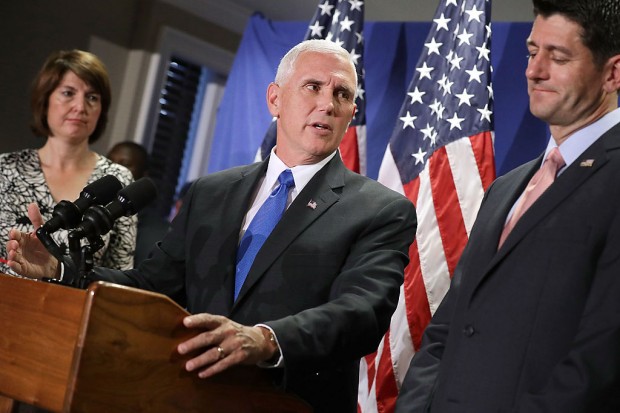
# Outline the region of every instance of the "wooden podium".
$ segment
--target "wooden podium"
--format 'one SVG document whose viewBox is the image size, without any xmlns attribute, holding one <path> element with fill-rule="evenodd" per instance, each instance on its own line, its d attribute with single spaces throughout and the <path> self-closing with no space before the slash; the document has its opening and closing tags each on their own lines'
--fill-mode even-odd
<svg viewBox="0 0 620 413">
<path fill-rule="evenodd" d="M 103 282 L 94 283 L 86 290 L 12 277 L 0 273 L 0 394 L 7 397 L 0 401 L 0 412 L 9 410 L 13 399 L 55 412 L 121 413 L 126 412 L 170 413 L 175 412 L 248 412 L 267 413 L 312 412 L 307 404 L 296 397 L 278 390 L 264 376 L 265 371 L 253 366 L 230 369 L 210 379 L 199 379 L 196 373 L 185 372 L 184 363 L 189 357 L 180 355 L 175 351 L 178 344 L 196 334 L 182 326 L 182 320 L 188 313 L 167 297 L 159 294 Z"/>
</svg>

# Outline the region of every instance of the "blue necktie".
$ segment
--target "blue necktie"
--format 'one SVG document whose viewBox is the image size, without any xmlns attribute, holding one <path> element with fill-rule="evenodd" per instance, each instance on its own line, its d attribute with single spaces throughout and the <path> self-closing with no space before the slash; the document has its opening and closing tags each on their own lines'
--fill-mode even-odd
<svg viewBox="0 0 620 413">
<path fill-rule="evenodd" d="M 236 300 L 243 284 L 251 267 L 255 257 L 265 241 L 281 218 L 286 208 L 286 203 L 288 196 L 289 189 L 295 185 L 292 173 L 288 168 L 279 175 L 278 180 L 280 185 L 276 187 L 260 208 L 248 227 L 241 240 L 237 254 L 237 262 L 235 282 L 234 299 Z"/>
</svg>

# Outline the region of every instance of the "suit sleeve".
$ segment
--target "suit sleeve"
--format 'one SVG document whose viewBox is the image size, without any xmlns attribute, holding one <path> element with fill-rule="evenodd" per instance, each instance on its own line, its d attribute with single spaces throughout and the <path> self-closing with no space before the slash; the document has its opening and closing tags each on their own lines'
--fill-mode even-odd
<svg viewBox="0 0 620 413">
<path fill-rule="evenodd" d="M 101 280 L 152 291 L 167 295 L 182 306 L 186 305 L 187 298 L 185 294 L 185 238 L 184 234 L 187 226 L 189 207 L 184 204 L 176 217 L 170 230 L 164 237 L 164 241 L 156 243 L 151 251 L 152 257 L 142 262 L 137 269 L 121 271 L 102 267 L 95 267 L 90 276 L 93 281 Z M 188 191 L 188 199 L 192 196 L 193 188 Z M 159 246 L 164 242 L 168 247 L 163 249 Z"/>
<path fill-rule="evenodd" d="M 617 392 L 620 387 L 620 271 L 620 217 L 618 213 L 610 226 L 607 239 L 595 268 L 589 295 L 574 339 L 570 345 L 567 357 L 560 361 L 553 370 L 547 385 L 535 394 L 527 393 L 518 402 L 515 412 L 531 413 L 542 412 L 551 413 L 570 412 L 616 412 L 620 407 L 620 399 Z"/>
</svg>

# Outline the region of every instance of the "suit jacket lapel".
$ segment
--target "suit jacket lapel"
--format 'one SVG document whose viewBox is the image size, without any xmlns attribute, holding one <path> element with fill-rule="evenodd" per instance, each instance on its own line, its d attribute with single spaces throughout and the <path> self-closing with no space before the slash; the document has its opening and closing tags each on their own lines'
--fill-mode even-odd
<svg viewBox="0 0 620 413">
<path fill-rule="evenodd" d="M 315 175 L 296 198 L 287 210 L 259 251 L 249 272 L 233 308 L 242 301 L 252 287 L 265 273 L 274 262 L 299 234 L 333 205 L 339 198 L 334 189 L 344 187 L 344 178 L 345 168 L 338 154 Z"/>
<path fill-rule="evenodd" d="M 505 246 L 505 242 L 501 251 L 497 250 L 499 239 L 503 230 L 506 219 L 511 209 L 525 189 L 527 185 L 540 166 L 544 155 L 544 153 L 537 158 L 525 164 L 520 168 L 514 171 L 515 175 L 509 178 L 508 182 L 504 186 L 500 193 L 496 194 L 494 198 L 500 198 L 498 205 L 488 222 L 493 224 L 491 236 L 488 237 L 490 241 L 489 249 L 492 251 L 495 258 L 506 250 Z"/>
<path fill-rule="evenodd" d="M 506 217 L 531 178 L 535 173 L 542 160 L 542 155 L 536 159 L 533 160 L 512 172 L 513 176 L 508 179 L 505 184 L 499 184 L 492 202 L 495 207 L 490 208 L 490 216 L 484 218 L 484 225 L 488 225 L 482 248 L 489 252 L 488 257 L 490 258 L 496 255 L 499 239 L 505 223 Z"/>
<path fill-rule="evenodd" d="M 497 247 L 501 233 L 503 229 L 506 217 L 512 206 L 523 191 L 537 168 L 538 163 L 542 158 L 538 158 L 513 170 L 506 175 L 497 179 L 486 194 L 471 234 L 471 238 L 464 252 L 469 257 L 475 257 L 473 261 L 465 262 L 463 257 L 459 263 L 458 271 L 469 273 L 468 277 L 476 278 L 471 285 L 478 285 L 488 275 L 499 259 L 499 253 L 503 258 L 504 250 L 498 252 Z"/>
<path fill-rule="evenodd" d="M 222 200 L 222 204 L 227 206 L 234 205 L 235 207 L 228 207 L 226 219 L 222 219 L 222 234 L 238 234 L 234 236 L 222 240 L 222 250 L 234 252 L 230 255 L 232 260 L 228 267 L 232 269 L 226 276 L 225 283 L 222 287 L 227 291 L 225 292 L 230 298 L 229 311 L 232 307 L 233 303 L 236 263 L 236 253 L 238 248 L 240 231 L 245 215 L 249 209 L 256 188 L 262 177 L 264 177 L 268 163 L 268 158 L 260 163 L 250 165 L 243 169 L 238 178 L 230 182 L 222 183 L 229 185 L 228 195 Z M 224 312 L 221 314 L 228 314 Z"/>
<path fill-rule="evenodd" d="M 570 165 L 524 214 L 515 226 L 500 249 L 487 266 L 486 275 L 507 254 L 536 226 L 550 213 L 555 209 L 568 197 L 608 162 L 607 150 L 618 147 L 618 137 L 611 131 L 619 131 L 620 127 L 614 127 L 594 143 Z M 540 158 L 535 165 L 540 165 Z"/>
</svg>

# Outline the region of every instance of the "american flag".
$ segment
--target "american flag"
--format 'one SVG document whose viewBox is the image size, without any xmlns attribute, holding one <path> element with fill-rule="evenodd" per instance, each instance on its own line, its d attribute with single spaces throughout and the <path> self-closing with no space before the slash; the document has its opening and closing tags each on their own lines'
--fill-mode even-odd
<svg viewBox="0 0 620 413">
<path fill-rule="evenodd" d="M 355 62 L 358 76 L 358 89 L 356 98 L 357 112 L 340 145 L 340 152 L 344 163 L 349 169 L 362 174 L 366 174 L 366 132 L 365 99 L 363 60 L 364 39 L 363 38 L 364 2 L 359 0 L 325 0 L 317 6 L 318 8 L 310 23 L 305 39 L 326 39 L 338 44 L 348 51 Z M 276 141 L 276 122 L 272 121 L 263 141 L 257 159 L 264 159 L 270 152 Z"/>
<path fill-rule="evenodd" d="M 447 291 L 455 267 L 467 240 L 485 190 L 495 177 L 493 142 L 493 96 L 491 83 L 490 43 L 491 33 L 490 14 L 491 0 L 441 0 L 388 146 L 381 165 L 378 181 L 405 195 L 415 204 L 418 215 L 418 228 L 415 241 L 410 249 L 410 263 L 407 267 L 397 309 L 392 318 L 391 325 L 376 353 L 362 360 L 360 372 L 359 411 L 364 412 L 392 412 L 399 389 L 414 353 L 419 348 L 423 331 Z"/>
</svg>

